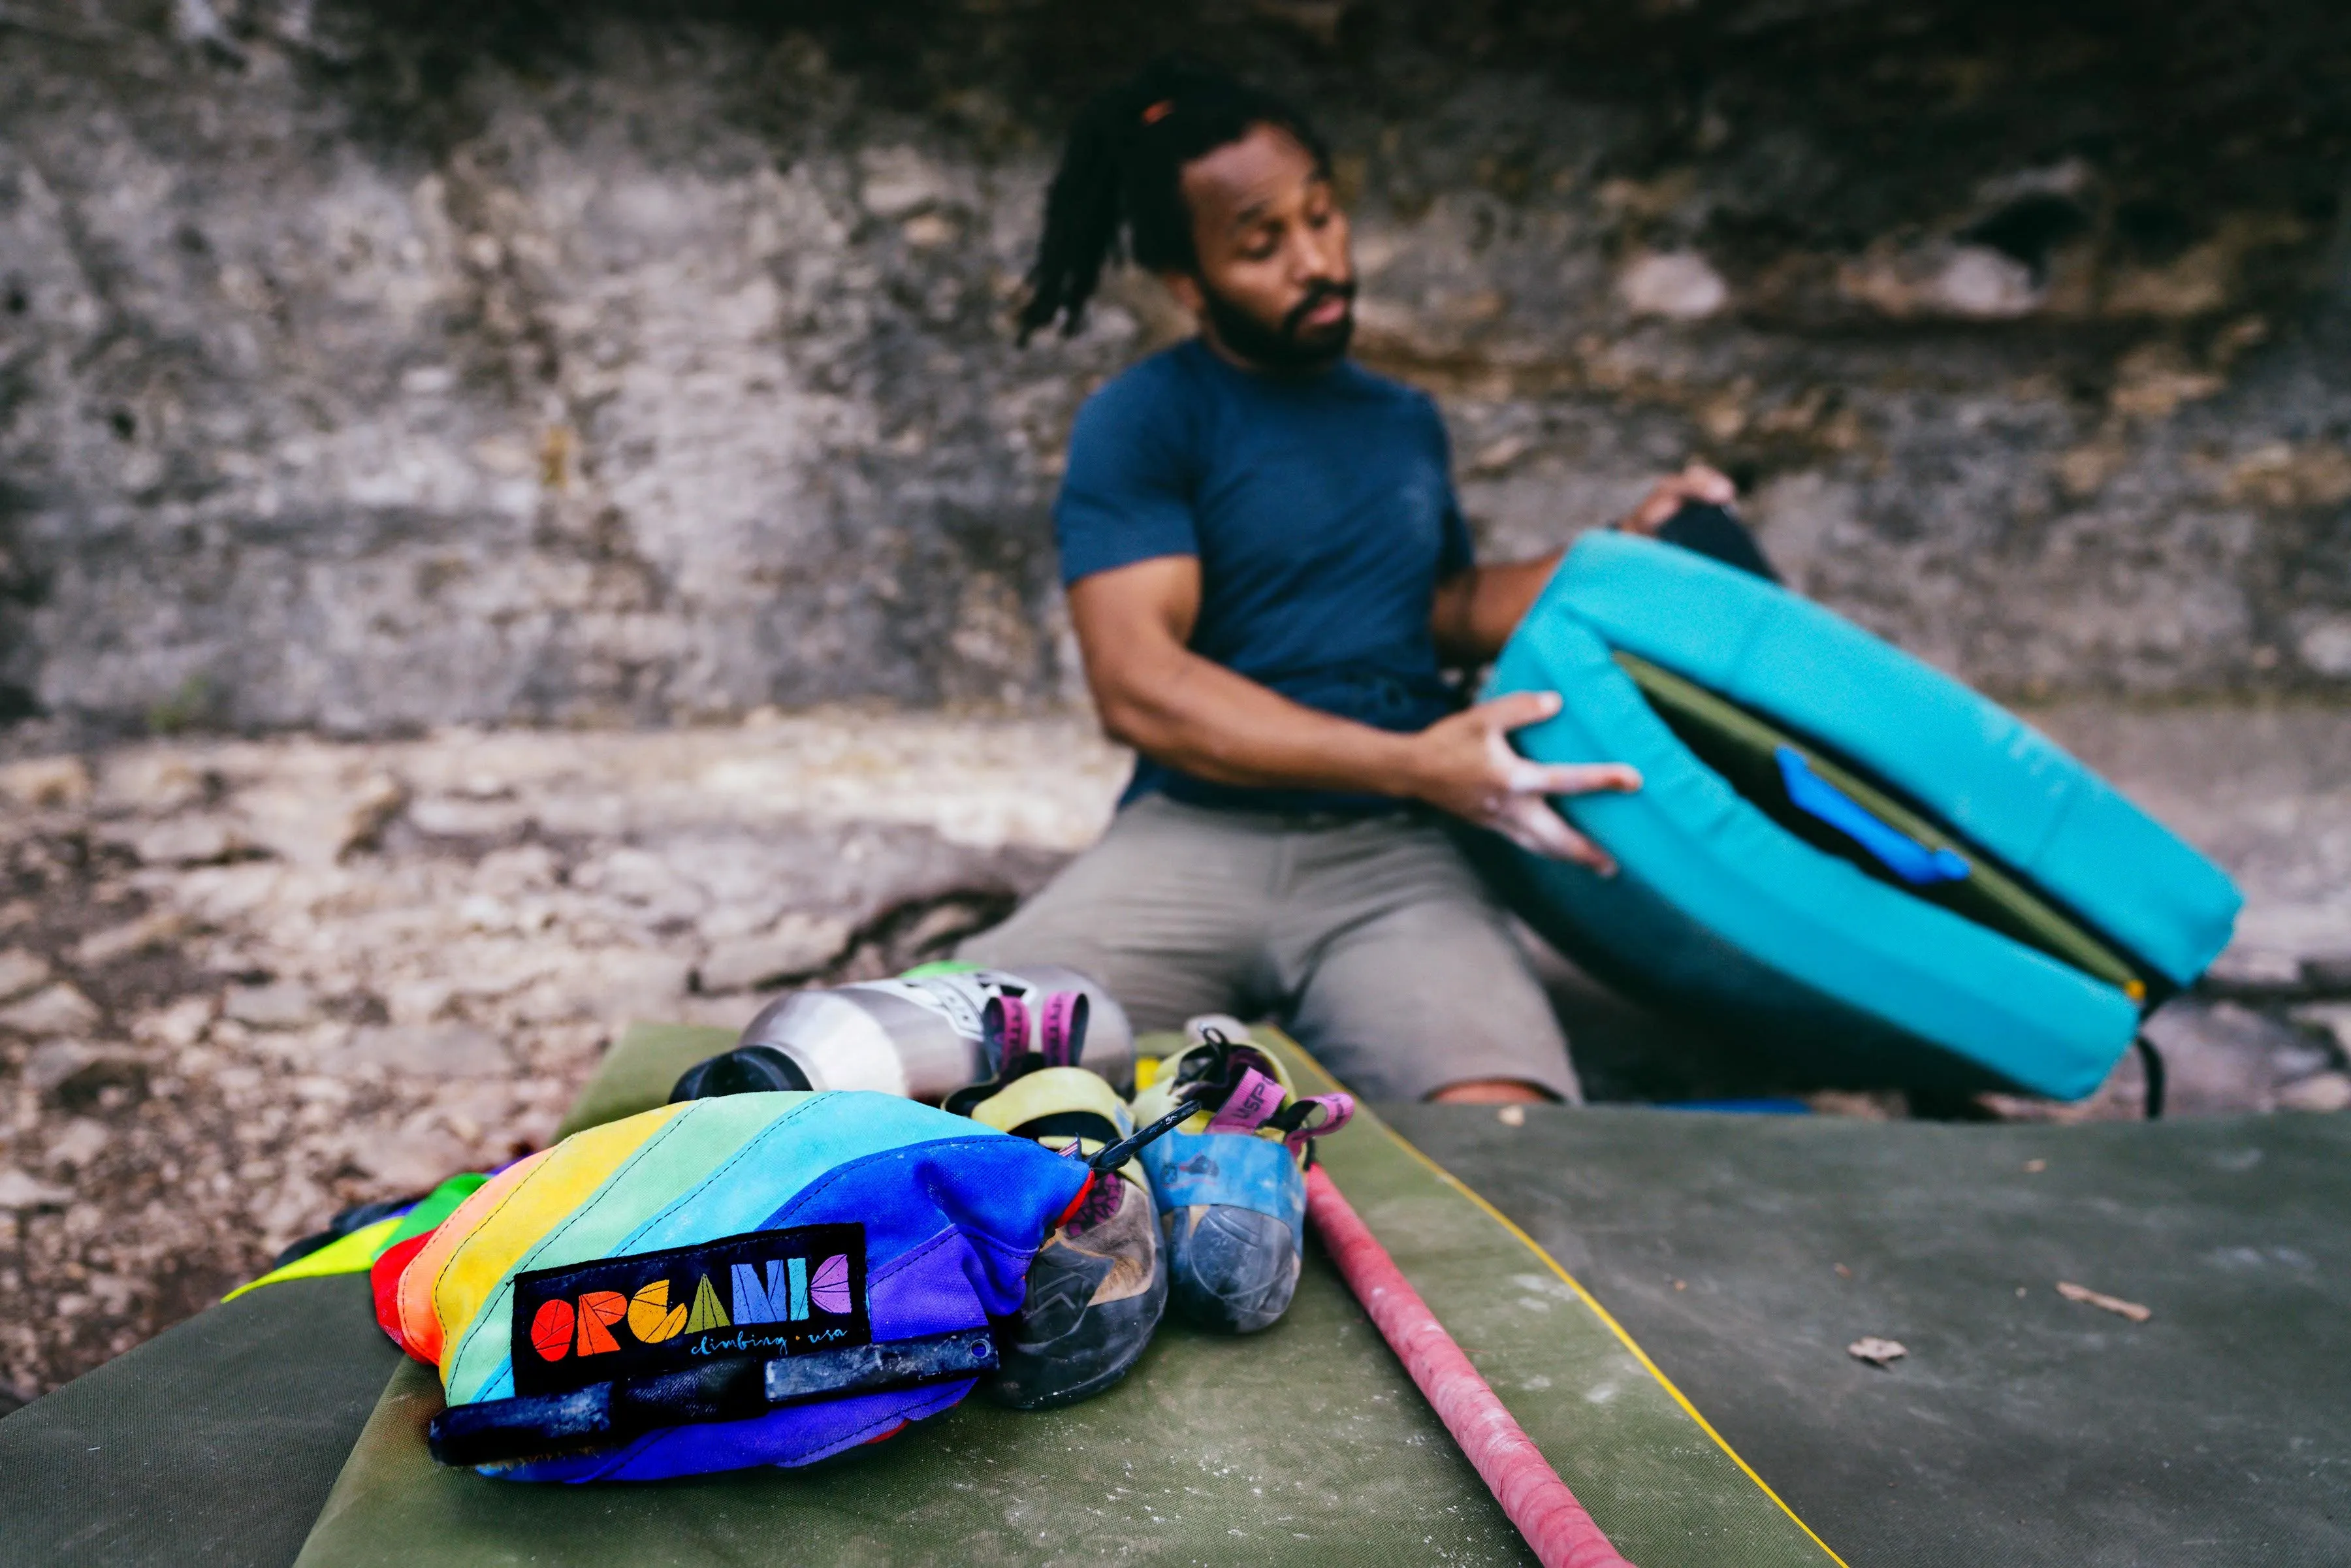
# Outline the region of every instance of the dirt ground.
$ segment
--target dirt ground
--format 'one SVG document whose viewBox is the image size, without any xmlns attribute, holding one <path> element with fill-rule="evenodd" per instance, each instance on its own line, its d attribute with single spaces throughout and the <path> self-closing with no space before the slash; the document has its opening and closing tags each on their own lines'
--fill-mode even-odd
<svg viewBox="0 0 2351 1568">
<path fill-rule="evenodd" d="M 961 935 L 998 918 L 1106 821 L 1126 764 L 1084 721 L 919 718 L 838 712 L 664 732 L 453 731 L 390 745 L 294 739 L 135 745 L 87 756 L 32 756 L 0 768 L 0 1412 L 196 1312 L 347 1204 L 415 1192 L 454 1170 L 494 1165 L 542 1144 L 621 1023 L 643 1016 L 739 1024 L 784 985 L 879 975 L 942 953 Z M 2351 716 L 2322 711 L 2074 710 L 2041 721 L 2231 867 L 2252 895 L 2238 941 L 2207 988 L 2158 1015 L 2179 1113 L 2344 1109 L 2351 1093 Z M 1671 1099 L 1719 1090 L 1706 1071 L 1643 1052 L 1644 1025 L 1555 966 L 1550 970 L 1597 1097 Z M 2126 1065 L 2099 1096 L 2077 1108 L 1986 1097 L 1973 1114 L 2057 1118 L 2134 1113 L 2137 1069 Z M 1902 1114 L 1899 1096 L 1824 1096 L 1818 1110 Z"/>
</svg>

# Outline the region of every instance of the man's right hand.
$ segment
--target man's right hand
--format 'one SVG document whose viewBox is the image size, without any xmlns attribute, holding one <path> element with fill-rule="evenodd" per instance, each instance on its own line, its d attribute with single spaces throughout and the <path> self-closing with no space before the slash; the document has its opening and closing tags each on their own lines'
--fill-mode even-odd
<svg viewBox="0 0 2351 1568">
<path fill-rule="evenodd" d="M 1629 792 L 1641 789 L 1640 773 L 1623 763 L 1545 765 L 1519 756 L 1505 738 L 1510 731 L 1554 716 L 1562 706 L 1557 694 L 1526 692 L 1498 697 L 1445 719 L 1412 737 L 1410 788 L 1415 798 L 1502 835 L 1530 852 L 1583 864 L 1604 875 L 1614 875 L 1616 863 L 1599 846 L 1570 826 L 1550 803 L 1550 797 L 1609 790 Z"/>
</svg>

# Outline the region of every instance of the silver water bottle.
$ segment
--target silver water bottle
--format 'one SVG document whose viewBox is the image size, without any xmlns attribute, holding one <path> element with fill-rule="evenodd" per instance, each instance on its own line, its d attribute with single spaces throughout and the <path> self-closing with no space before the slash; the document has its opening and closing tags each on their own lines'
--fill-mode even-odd
<svg viewBox="0 0 2351 1568">
<path fill-rule="evenodd" d="M 1008 970 L 945 964 L 921 967 L 897 978 L 790 993 L 767 1005 L 743 1030 L 738 1046 L 768 1045 L 790 1058 L 815 1090 L 872 1090 L 935 1103 L 956 1090 L 991 1077 L 995 1070 L 983 1043 L 982 1014 L 990 997 L 1006 995 L 1035 1004 L 1055 991 L 1081 991 L 1090 1006 L 1081 1063 L 1124 1092 L 1131 1089 L 1134 1055 L 1132 1026 L 1115 998 L 1089 977 L 1061 966 L 1031 965 Z"/>
</svg>

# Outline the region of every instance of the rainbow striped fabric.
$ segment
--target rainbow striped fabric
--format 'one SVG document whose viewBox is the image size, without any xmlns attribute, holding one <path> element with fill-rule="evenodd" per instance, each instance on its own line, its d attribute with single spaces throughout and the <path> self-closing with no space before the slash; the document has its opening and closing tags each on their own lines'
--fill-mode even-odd
<svg viewBox="0 0 2351 1568">
<path fill-rule="evenodd" d="M 674 1104 L 584 1131 L 492 1176 L 437 1227 L 386 1250 L 372 1269 L 379 1322 L 404 1351 L 437 1368 L 451 1406 L 505 1397 L 524 1393 L 691 1350 L 693 1338 L 756 1324 L 771 1338 L 862 1334 L 876 1344 L 980 1327 L 1019 1308 L 1031 1256 L 1085 1182 L 1085 1167 L 1031 1143 L 893 1095 L 852 1092 L 743 1094 Z M 954 1406 L 974 1385 L 967 1379 L 795 1405 L 747 1419 L 665 1427 L 611 1450 L 499 1469 L 500 1476 L 530 1479 L 648 1479 L 763 1464 L 806 1465 Z"/>
</svg>

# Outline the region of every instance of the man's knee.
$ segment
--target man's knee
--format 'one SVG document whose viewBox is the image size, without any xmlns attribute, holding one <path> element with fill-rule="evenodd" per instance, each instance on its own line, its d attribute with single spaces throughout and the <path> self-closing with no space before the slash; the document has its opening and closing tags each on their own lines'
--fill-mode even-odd
<svg viewBox="0 0 2351 1568">
<path fill-rule="evenodd" d="M 1421 1099 L 1456 1089 L 1499 1103 L 1507 1084 L 1509 1098 L 1579 1101 L 1580 1092 L 1563 1034 L 1546 997 L 1505 930 L 1476 910 L 1463 910 L 1442 940 L 1381 942 L 1328 956 L 1312 974 L 1292 1019 L 1303 1042 L 1363 1092 L 1375 1098 Z"/>
</svg>

